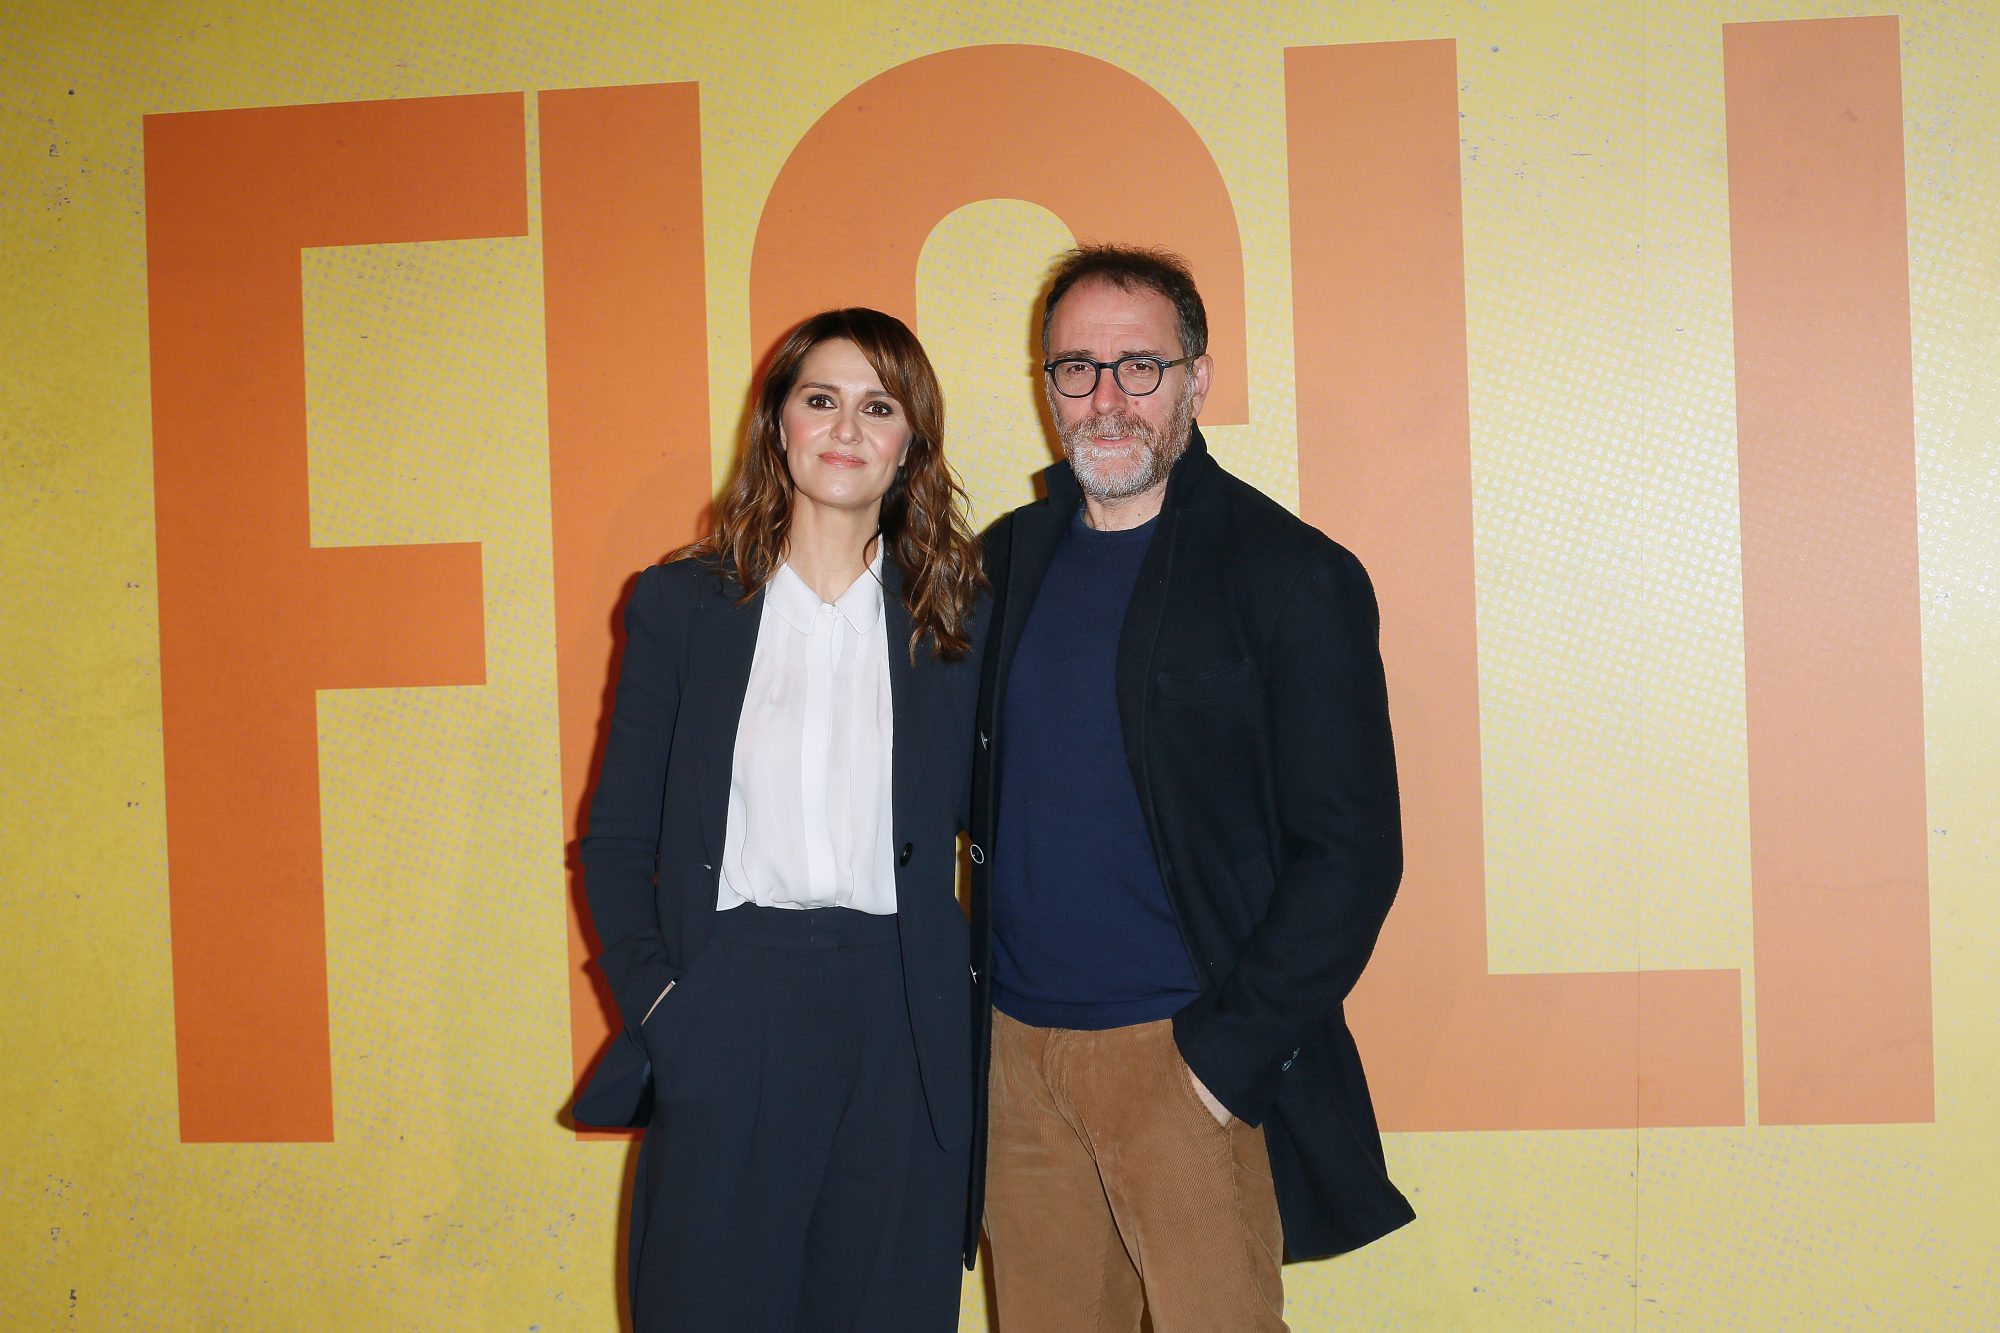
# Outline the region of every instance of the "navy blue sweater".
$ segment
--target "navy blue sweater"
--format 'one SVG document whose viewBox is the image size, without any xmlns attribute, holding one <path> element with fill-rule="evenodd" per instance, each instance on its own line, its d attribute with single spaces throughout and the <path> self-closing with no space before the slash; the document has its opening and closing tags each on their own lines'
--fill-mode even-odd
<svg viewBox="0 0 2000 1333">
<path fill-rule="evenodd" d="M 1200 991 L 1159 872 L 1126 757 L 1114 686 L 1119 634 L 1156 522 L 1126 531 L 1098 532 L 1085 526 L 1080 511 L 1040 586 L 1009 672 L 999 740 L 1006 761 L 998 783 L 998 826 L 993 854 L 994 1004 L 1017 1021 L 1045 1027 L 1104 1029 L 1168 1018 Z"/>
</svg>

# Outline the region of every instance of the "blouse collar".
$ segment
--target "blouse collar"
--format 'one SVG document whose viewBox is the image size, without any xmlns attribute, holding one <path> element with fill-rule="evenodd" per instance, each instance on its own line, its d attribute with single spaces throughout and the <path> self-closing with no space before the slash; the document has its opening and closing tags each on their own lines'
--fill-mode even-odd
<svg viewBox="0 0 2000 1333">
<path fill-rule="evenodd" d="M 868 567 L 834 603 L 824 603 L 787 562 L 781 566 L 766 590 L 766 599 L 790 626 L 802 633 L 811 633 L 823 607 L 829 606 L 858 633 L 865 633 L 875 626 L 883 610 L 883 543 L 878 540 L 875 554 Z"/>
</svg>

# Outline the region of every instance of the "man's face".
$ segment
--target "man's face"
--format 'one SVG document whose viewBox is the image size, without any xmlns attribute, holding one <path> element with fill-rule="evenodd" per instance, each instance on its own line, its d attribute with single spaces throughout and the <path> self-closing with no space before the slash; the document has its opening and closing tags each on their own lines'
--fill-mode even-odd
<svg viewBox="0 0 2000 1333">
<path fill-rule="evenodd" d="M 1154 393 L 1135 397 L 1120 390 L 1111 371 L 1100 372 L 1094 393 L 1080 399 L 1058 395 L 1044 376 L 1044 385 L 1071 467 L 1085 493 L 1102 504 L 1131 498 L 1163 484 L 1172 466 L 1187 446 L 1191 425 L 1208 392 L 1212 364 L 1206 355 L 1186 365 L 1168 369 Z M 1069 290 L 1058 302 L 1049 328 L 1048 360 L 1075 355 L 1106 362 L 1133 355 L 1150 355 L 1173 361 L 1183 355 L 1173 303 L 1166 296 L 1146 288 L 1127 290 L 1102 280 L 1085 280 Z"/>
</svg>

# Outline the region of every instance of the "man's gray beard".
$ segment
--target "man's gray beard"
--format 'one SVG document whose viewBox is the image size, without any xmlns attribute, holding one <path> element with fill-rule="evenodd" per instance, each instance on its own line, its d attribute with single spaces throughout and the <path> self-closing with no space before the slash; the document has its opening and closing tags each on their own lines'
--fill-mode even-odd
<svg viewBox="0 0 2000 1333">
<path fill-rule="evenodd" d="M 1120 501 L 1145 492 L 1163 481 L 1188 445 L 1193 418 L 1191 403 L 1194 389 L 1193 377 L 1184 377 L 1183 389 L 1165 427 L 1158 431 L 1142 418 L 1121 412 L 1084 417 L 1061 428 L 1064 452 L 1084 493 L 1100 504 Z M 1140 440 L 1144 455 L 1142 465 L 1120 479 L 1107 478 L 1100 469 L 1096 433 L 1107 427 L 1132 439 Z"/>
</svg>

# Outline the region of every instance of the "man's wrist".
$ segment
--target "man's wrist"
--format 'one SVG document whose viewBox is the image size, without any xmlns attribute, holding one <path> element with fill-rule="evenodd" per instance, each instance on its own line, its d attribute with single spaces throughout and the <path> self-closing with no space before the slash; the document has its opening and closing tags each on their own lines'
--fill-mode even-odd
<svg viewBox="0 0 2000 1333">
<path fill-rule="evenodd" d="M 1187 1078 L 1201 1103 L 1215 1119 L 1218 1124 L 1225 1126 L 1233 1119 L 1233 1115 L 1208 1088 L 1182 1056 L 1180 1062 Z"/>
</svg>

